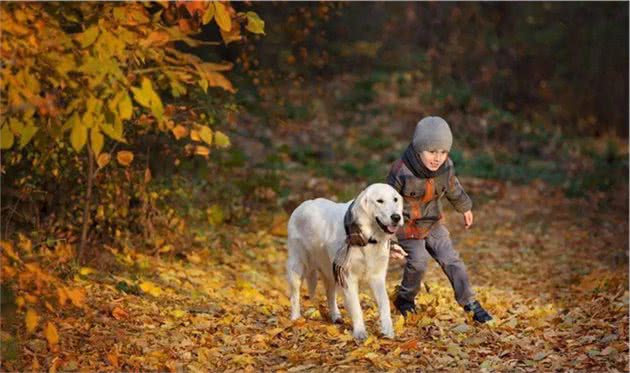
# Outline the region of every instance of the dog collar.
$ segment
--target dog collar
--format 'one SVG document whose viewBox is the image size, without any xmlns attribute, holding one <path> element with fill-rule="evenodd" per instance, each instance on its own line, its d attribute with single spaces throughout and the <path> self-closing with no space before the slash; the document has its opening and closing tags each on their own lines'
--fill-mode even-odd
<svg viewBox="0 0 630 373">
<path fill-rule="evenodd" d="M 344 226 L 346 234 L 346 241 L 349 245 L 354 246 L 359 246 L 363 247 L 368 244 L 374 244 L 379 242 L 372 237 L 366 239 L 358 224 L 355 221 L 352 214 L 352 208 L 354 205 L 354 200 L 348 208 L 344 216 Z"/>
</svg>

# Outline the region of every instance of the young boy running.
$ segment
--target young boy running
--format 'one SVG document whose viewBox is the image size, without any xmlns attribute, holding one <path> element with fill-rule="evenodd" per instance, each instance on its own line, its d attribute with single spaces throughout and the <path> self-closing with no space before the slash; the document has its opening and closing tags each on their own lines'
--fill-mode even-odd
<svg viewBox="0 0 630 373">
<path fill-rule="evenodd" d="M 458 212 L 463 214 L 465 226 L 467 230 L 473 223 L 472 202 L 464 190 L 455 174 L 453 163 L 448 157 L 452 142 L 452 135 L 449 126 L 445 120 L 439 117 L 425 117 L 417 124 L 412 141 L 400 159 L 395 162 L 391 168 L 386 182 L 394 187 L 404 198 L 404 206 L 403 211 L 405 224 L 398 232 L 398 243 L 407 254 L 403 277 L 394 306 L 404 315 L 410 312 L 415 312 L 415 298 L 419 291 L 421 282 L 426 271 L 429 257 L 433 257 L 440 265 L 453 287 L 456 299 L 466 312 L 472 312 L 474 321 L 484 323 L 493 319 L 475 298 L 464 264 L 453 247 L 447 228 L 442 223 L 442 197 L 446 197 Z"/>
</svg>

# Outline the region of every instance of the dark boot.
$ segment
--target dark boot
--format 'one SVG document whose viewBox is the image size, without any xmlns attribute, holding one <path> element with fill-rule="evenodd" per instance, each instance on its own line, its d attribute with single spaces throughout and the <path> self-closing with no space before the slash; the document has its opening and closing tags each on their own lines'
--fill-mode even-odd
<svg viewBox="0 0 630 373">
<path fill-rule="evenodd" d="M 493 319 L 491 315 L 482 307 L 478 301 L 473 301 L 464 306 L 464 310 L 467 312 L 472 312 L 474 320 L 480 323 L 485 323 Z"/>
<path fill-rule="evenodd" d="M 415 313 L 416 311 L 415 305 L 414 301 L 410 301 L 399 296 L 398 295 L 394 302 L 394 305 L 402 315 L 406 317 L 408 313 Z"/>
</svg>

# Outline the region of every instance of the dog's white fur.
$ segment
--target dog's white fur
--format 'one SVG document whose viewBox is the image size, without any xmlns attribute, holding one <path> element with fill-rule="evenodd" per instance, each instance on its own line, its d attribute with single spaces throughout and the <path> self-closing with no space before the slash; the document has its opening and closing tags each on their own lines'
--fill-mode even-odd
<svg viewBox="0 0 630 373">
<path fill-rule="evenodd" d="M 358 339 L 368 338 L 366 332 L 359 300 L 358 284 L 360 279 L 365 279 L 369 283 L 378 306 L 382 334 L 387 337 L 394 338 L 394 331 L 391 319 L 390 308 L 385 282 L 389 257 L 389 241 L 393 235 L 384 231 L 378 224 L 376 219 L 386 226 L 399 227 L 403 224 L 402 213 L 403 199 L 396 190 L 389 185 L 380 183 L 368 186 L 355 200 L 352 213 L 356 223 L 360 226 L 366 239 L 373 238 L 378 242 L 364 247 L 353 247 L 349 254 L 350 270 L 347 277 L 347 286 L 343 291 L 346 309 L 351 316 L 353 327 L 353 336 Z M 291 320 L 300 318 L 300 286 L 303 279 L 307 280 L 310 296 L 313 297 L 319 274 L 322 278 L 325 286 L 330 319 L 334 322 L 342 321 L 336 300 L 336 286 L 333 275 L 332 266 L 337 250 L 343 246 L 346 236 L 344 225 L 344 216 L 352 201 L 345 203 L 338 203 L 322 198 L 304 202 L 295 209 L 288 222 L 288 245 L 287 278 L 290 290 L 291 312 Z M 400 219 L 397 223 L 391 218 L 396 213 Z"/>
</svg>

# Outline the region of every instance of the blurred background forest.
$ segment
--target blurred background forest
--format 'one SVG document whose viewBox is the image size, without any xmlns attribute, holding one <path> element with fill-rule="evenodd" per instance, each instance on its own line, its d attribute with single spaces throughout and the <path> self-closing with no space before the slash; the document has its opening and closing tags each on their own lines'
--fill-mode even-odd
<svg viewBox="0 0 630 373">
<path fill-rule="evenodd" d="M 450 124 L 455 138 L 451 156 L 478 207 L 511 190 L 510 186 L 527 186 L 582 203 L 599 212 L 628 213 L 628 2 L 260 2 L 214 3 L 212 12 L 179 2 L 161 6 L 126 3 L 20 5 L 3 3 L 2 57 L 6 62 L 23 52 L 33 64 L 2 62 L 2 152 L 1 229 L 4 259 L 33 258 L 61 279 L 69 279 L 84 265 L 105 269 L 122 268 L 128 250 L 183 259 L 195 248 L 210 247 L 219 253 L 240 249 L 239 234 L 269 228 L 281 236 L 289 213 L 304 199 L 320 196 L 347 201 L 368 183 L 383 181 L 390 166 L 408 145 L 416 123 L 426 115 L 442 115 Z M 51 23 L 80 48 L 68 54 L 96 57 L 70 68 L 62 57 L 32 52 L 49 47 L 40 37 Z M 38 276 L 11 282 L 12 271 L 3 267 L 3 305 L 12 303 Z M 112 125 L 82 127 L 72 113 L 92 113 L 102 109 L 105 122 L 116 116 Z M 21 108 L 11 90 L 23 81 L 38 88 L 33 96 L 22 95 L 24 101 L 37 102 L 33 111 Z M 112 9 L 112 31 L 122 24 L 142 37 L 104 31 L 111 25 L 99 19 Z M 73 85 L 74 74 L 104 74 L 112 79 L 86 80 Z M 610 255 L 627 265 L 627 244 Z M 103 55 L 123 61 L 120 70 L 103 62 Z M 84 94 L 97 100 L 77 103 L 71 97 Z M 169 27 L 168 34 L 150 31 L 154 24 Z M 130 92 L 119 97 L 115 79 Z M 159 70 L 165 61 L 177 66 L 171 70 Z M 627 236 L 627 226 L 618 228 L 617 234 Z"/>
</svg>

